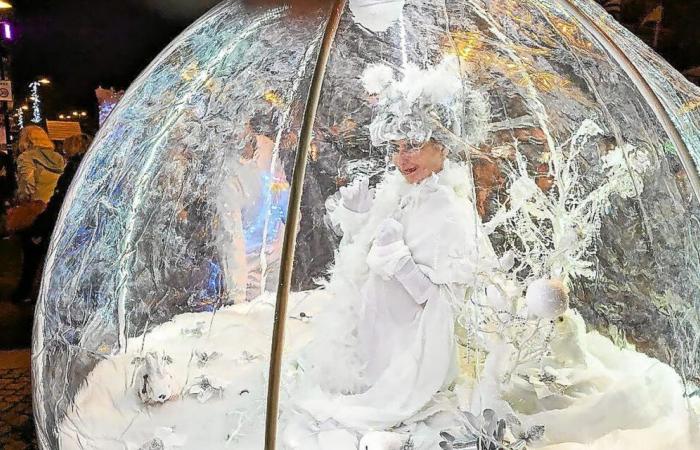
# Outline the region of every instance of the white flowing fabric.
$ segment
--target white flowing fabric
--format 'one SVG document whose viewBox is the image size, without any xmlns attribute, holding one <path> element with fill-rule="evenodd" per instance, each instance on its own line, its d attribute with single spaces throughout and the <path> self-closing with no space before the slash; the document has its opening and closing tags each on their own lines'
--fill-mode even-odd
<svg viewBox="0 0 700 450">
<path fill-rule="evenodd" d="M 352 212 L 335 199 L 327 204 L 332 223 L 343 231 L 343 237 L 328 288 L 333 295 L 335 315 L 326 319 L 330 333 L 350 339 L 356 335 L 355 345 L 345 346 L 346 351 L 354 351 L 355 361 L 340 355 L 341 347 L 321 332 L 325 341 L 311 346 L 316 355 L 325 355 L 332 363 L 319 363 L 316 378 L 323 389 L 309 390 L 299 404 L 319 420 L 332 419 L 343 425 L 354 428 L 386 428 L 405 422 L 427 405 L 435 394 L 453 381 L 456 374 L 453 301 L 463 299 L 468 285 L 473 279 L 479 251 L 478 218 L 470 200 L 471 174 L 467 167 L 446 162 L 445 169 L 416 185 L 408 184 L 398 172 L 391 174 L 378 186 L 375 200 L 367 213 Z M 400 249 L 405 243 L 415 264 L 435 286 L 426 302 L 416 300 L 396 277 L 383 277 L 367 269 L 367 257 L 379 227 L 389 217 L 403 225 L 403 244 L 396 246 L 396 255 L 385 251 L 386 265 L 405 255 Z M 323 352 L 317 352 L 318 346 L 326 346 Z M 353 372 L 343 376 L 339 370 Z M 345 328 L 345 333 L 339 333 L 338 328 Z M 327 370 L 334 363 L 336 370 Z"/>
<path fill-rule="evenodd" d="M 587 332 L 585 322 L 576 310 L 569 309 L 554 322 L 548 355 L 540 361 L 522 367 L 509 384 L 498 385 L 505 371 L 501 364 L 507 361 L 507 346 L 495 345 L 489 349 L 481 379 L 472 393 L 471 412 L 493 407 L 501 417 L 513 412 L 526 426 L 543 425 L 545 430 L 544 439 L 540 442 L 541 448 L 548 450 L 660 450 L 665 449 L 688 450 L 697 448 L 698 417 L 696 411 L 700 405 L 700 401 L 686 398 L 681 378 L 670 366 L 632 349 L 619 347 L 596 331 Z M 543 380 L 537 375 L 543 367 L 547 370 L 548 380 Z"/>
</svg>

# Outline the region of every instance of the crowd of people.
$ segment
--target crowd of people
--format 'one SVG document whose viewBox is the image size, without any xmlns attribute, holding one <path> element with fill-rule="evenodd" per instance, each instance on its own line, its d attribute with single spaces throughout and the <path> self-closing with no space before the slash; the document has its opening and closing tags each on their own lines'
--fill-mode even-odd
<svg viewBox="0 0 700 450">
<path fill-rule="evenodd" d="M 4 151 L 0 151 L 0 200 L 2 204 L 0 211 L 0 236 L 4 239 L 16 239 L 21 243 L 21 273 L 20 278 L 11 296 L 11 301 L 19 303 L 33 303 L 36 299 L 41 272 L 53 228 L 55 224 L 66 193 L 91 140 L 86 134 L 78 134 L 61 141 L 52 141 L 44 129 L 36 125 L 28 125 L 22 129 L 15 145 Z M 8 264 L 19 264 L 20 261 L 8 261 Z"/>
</svg>

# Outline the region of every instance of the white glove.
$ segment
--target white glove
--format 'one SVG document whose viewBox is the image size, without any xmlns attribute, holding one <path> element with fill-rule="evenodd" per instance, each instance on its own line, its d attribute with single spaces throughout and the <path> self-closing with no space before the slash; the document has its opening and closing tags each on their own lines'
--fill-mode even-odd
<svg viewBox="0 0 700 450">
<path fill-rule="evenodd" d="M 403 226 L 398 222 L 391 218 L 387 218 L 381 223 L 378 229 L 377 233 L 367 257 L 367 263 L 371 271 L 387 280 L 394 276 L 399 269 L 411 258 L 410 252 L 403 239 Z"/>
<path fill-rule="evenodd" d="M 403 233 L 404 229 L 401 223 L 392 218 L 387 218 L 379 225 L 374 241 L 374 245 L 385 246 L 397 241 L 403 241 Z"/>
<path fill-rule="evenodd" d="M 371 207 L 373 195 L 369 188 L 369 180 L 367 177 L 355 181 L 350 185 L 341 187 L 339 191 L 345 208 L 353 212 L 362 213 L 367 212 Z"/>
<path fill-rule="evenodd" d="M 439 295 L 439 289 L 437 285 L 431 281 L 429 277 L 422 271 L 412 258 L 408 258 L 395 274 L 395 278 L 399 281 L 416 303 L 423 304 L 429 300 Z"/>
</svg>

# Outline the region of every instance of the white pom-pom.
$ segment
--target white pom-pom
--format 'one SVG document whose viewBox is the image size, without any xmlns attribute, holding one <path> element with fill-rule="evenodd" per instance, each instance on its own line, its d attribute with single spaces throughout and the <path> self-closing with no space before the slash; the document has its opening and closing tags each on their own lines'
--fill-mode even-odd
<svg viewBox="0 0 700 450">
<path fill-rule="evenodd" d="M 360 442 L 359 450 L 400 450 L 404 444 L 404 438 L 401 434 L 390 432 L 371 432 L 364 435 Z"/>
<path fill-rule="evenodd" d="M 493 285 L 489 285 L 486 289 L 486 294 L 489 304 L 494 307 L 500 309 L 505 309 L 507 306 L 507 298 L 503 294 L 497 287 Z"/>
<path fill-rule="evenodd" d="M 371 64 L 363 72 L 361 79 L 363 85 L 368 93 L 372 95 L 382 92 L 394 79 L 394 72 L 390 67 L 384 64 Z"/>
<path fill-rule="evenodd" d="M 462 91 L 462 83 L 459 66 L 455 57 L 448 57 L 436 67 L 428 72 L 425 78 L 424 95 L 429 102 L 435 104 L 448 104 L 461 97 Z"/>
<path fill-rule="evenodd" d="M 512 250 L 507 250 L 499 260 L 499 264 L 502 271 L 510 271 L 514 267 L 515 263 L 515 254 Z"/>
<path fill-rule="evenodd" d="M 381 33 L 386 31 L 401 16 L 404 5 L 404 0 L 350 0 L 349 6 L 355 22 L 375 33 Z"/>
<path fill-rule="evenodd" d="M 558 279 L 539 279 L 532 282 L 527 288 L 526 297 L 528 312 L 530 316 L 543 319 L 553 319 L 565 313 L 569 306 L 568 294 L 565 285 Z"/>
<path fill-rule="evenodd" d="M 526 203 L 532 198 L 537 196 L 541 192 L 539 188 L 533 180 L 526 176 L 521 176 L 513 181 L 509 189 L 509 193 L 512 205 L 517 208 L 520 207 Z"/>
<path fill-rule="evenodd" d="M 424 97 L 424 90 L 427 86 L 427 72 L 421 69 L 417 65 L 410 63 L 403 68 L 403 78 L 397 87 L 407 102 L 411 104 Z"/>
</svg>

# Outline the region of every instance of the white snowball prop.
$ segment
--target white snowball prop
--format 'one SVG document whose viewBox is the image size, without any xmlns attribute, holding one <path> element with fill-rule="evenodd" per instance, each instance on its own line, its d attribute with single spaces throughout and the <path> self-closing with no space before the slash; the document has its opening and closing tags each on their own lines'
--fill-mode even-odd
<svg viewBox="0 0 700 450">
<path fill-rule="evenodd" d="M 359 450 L 401 450 L 404 444 L 404 438 L 401 434 L 390 432 L 371 432 L 364 435 L 360 442 Z"/>
<path fill-rule="evenodd" d="M 533 281 L 527 288 L 526 297 L 528 312 L 530 316 L 542 319 L 553 319 L 565 313 L 569 306 L 568 292 L 561 280 L 555 278 L 549 279 L 544 278 Z"/>
<path fill-rule="evenodd" d="M 394 23 L 400 18 L 404 6 L 405 0 L 385 0 L 381 1 L 371 0 L 350 0 L 349 6 L 354 18 L 355 22 L 375 33 L 380 33 L 384 32 Z"/>
<path fill-rule="evenodd" d="M 515 265 L 515 252 L 509 250 L 509 251 L 505 252 L 503 256 L 499 259 L 499 263 L 501 270 L 506 271 L 510 271 Z"/>
<path fill-rule="evenodd" d="M 134 379 L 134 386 L 141 401 L 146 404 L 155 404 L 164 403 L 178 394 L 179 388 L 173 376 L 167 368 L 169 361 L 169 357 L 159 355 L 156 353 L 152 352 L 146 354 L 145 358 L 140 360 L 140 367 L 137 368 Z"/>
</svg>

